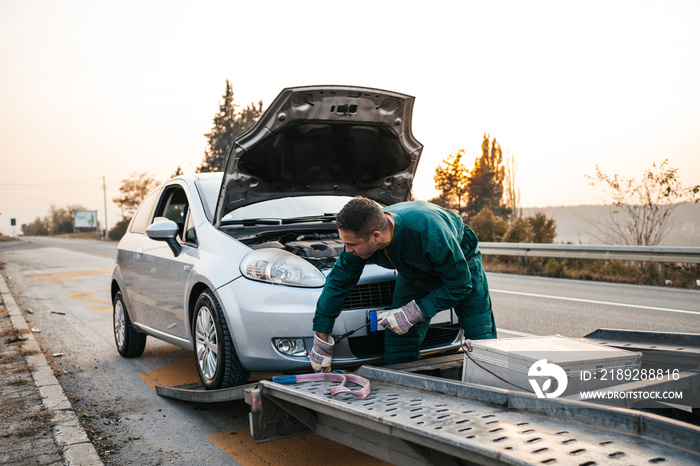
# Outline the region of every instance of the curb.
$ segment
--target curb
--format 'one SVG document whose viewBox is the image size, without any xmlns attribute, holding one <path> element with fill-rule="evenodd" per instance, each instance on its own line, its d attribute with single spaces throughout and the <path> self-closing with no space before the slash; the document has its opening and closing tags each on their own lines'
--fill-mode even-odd
<svg viewBox="0 0 700 466">
<path fill-rule="evenodd" d="M 12 325 L 17 329 L 27 331 L 23 347 L 28 350 L 37 352 L 37 354 L 26 356 L 27 363 L 33 366 L 32 376 L 36 386 L 40 391 L 43 405 L 54 414 L 53 423 L 53 434 L 56 444 L 62 449 L 65 462 L 69 465 L 92 466 L 104 465 L 94 447 L 88 438 L 63 390 L 48 363 L 7 285 L 4 276 L 0 275 L 0 291 L 9 314 Z"/>
</svg>

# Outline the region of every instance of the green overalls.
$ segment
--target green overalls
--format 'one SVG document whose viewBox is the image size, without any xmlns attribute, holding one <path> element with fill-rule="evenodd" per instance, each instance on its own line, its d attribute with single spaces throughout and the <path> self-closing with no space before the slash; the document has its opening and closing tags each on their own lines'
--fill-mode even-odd
<svg viewBox="0 0 700 466">
<path fill-rule="evenodd" d="M 430 320 L 439 311 L 454 308 L 466 338 L 475 339 L 496 338 L 496 330 L 486 277 L 481 264 L 481 256 L 476 235 L 455 213 L 424 201 L 415 201 L 395 204 L 383 209 L 394 219 L 394 229 L 390 244 L 365 260 L 353 254 L 343 251 L 329 275 L 317 304 L 313 325 L 313 332 L 330 333 L 346 297 L 358 282 L 366 263 L 370 263 L 397 270 L 398 275 L 391 308 L 397 309 L 414 299 L 426 318 L 425 322 L 416 325 L 403 335 L 398 335 L 390 330 L 385 330 L 385 363 L 390 364 L 418 360 L 420 356 L 420 346 L 427 332 Z"/>
</svg>

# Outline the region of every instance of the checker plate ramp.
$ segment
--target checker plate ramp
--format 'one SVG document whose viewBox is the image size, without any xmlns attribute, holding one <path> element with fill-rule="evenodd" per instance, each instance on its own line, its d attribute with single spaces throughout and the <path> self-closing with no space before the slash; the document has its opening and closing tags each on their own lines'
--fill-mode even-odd
<svg viewBox="0 0 700 466">
<path fill-rule="evenodd" d="M 533 395 L 368 366 L 364 366 L 354 373 L 370 380 L 372 391 L 367 399 L 357 399 L 349 395 L 331 396 L 329 390 L 333 382 L 318 382 L 283 385 L 261 380 L 264 411 L 267 398 L 290 412 L 317 433 L 396 464 L 513 464 L 601 465 L 618 464 L 700 464 L 700 428 L 651 414 L 575 401 L 552 399 L 539 399 Z M 391 451 L 384 450 L 390 444 Z"/>
</svg>

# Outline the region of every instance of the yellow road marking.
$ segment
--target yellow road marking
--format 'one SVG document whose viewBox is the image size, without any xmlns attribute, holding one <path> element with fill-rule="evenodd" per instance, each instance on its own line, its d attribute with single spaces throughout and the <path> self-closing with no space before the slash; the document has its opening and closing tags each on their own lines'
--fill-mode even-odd
<svg viewBox="0 0 700 466">
<path fill-rule="evenodd" d="M 83 295 L 95 295 L 95 292 L 87 291 L 73 291 L 68 294 L 68 297 L 85 301 L 108 305 L 110 307 L 98 306 L 89 306 L 88 309 L 103 312 L 112 312 L 111 302 L 99 300 L 86 297 Z"/>
<path fill-rule="evenodd" d="M 108 307 L 90 306 L 88 306 L 87 309 L 95 311 L 102 312 L 110 313 L 112 312 L 112 308 Z"/>
<path fill-rule="evenodd" d="M 313 466 L 324 466 L 328 464 L 328 458 L 342 459 L 342 464 L 363 465 L 376 465 L 389 464 L 361 452 L 329 440 L 315 434 L 310 434 L 258 444 L 253 440 L 248 427 L 231 431 L 207 435 L 206 438 L 238 463 L 245 466 L 251 466 L 277 464 Z"/>
<path fill-rule="evenodd" d="M 26 276 L 35 279 L 29 281 L 33 283 L 47 282 L 56 283 L 77 281 L 75 277 L 79 277 L 105 273 L 111 273 L 113 269 L 102 269 L 98 270 L 76 271 L 38 274 L 30 274 Z M 41 278 L 35 278 L 40 276 Z"/>
<path fill-rule="evenodd" d="M 149 388 L 155 392 L 155 385 L 171 387 L 199 382 L 199 376 L 195 364 L 194 357 L 192 357 L 140 375 L 139 377 Z"/>
</svg>

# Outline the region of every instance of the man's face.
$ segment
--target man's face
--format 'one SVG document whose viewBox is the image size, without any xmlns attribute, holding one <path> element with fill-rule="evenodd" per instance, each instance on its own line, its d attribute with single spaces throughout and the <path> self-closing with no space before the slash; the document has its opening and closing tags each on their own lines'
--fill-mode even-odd
<svg viewBox="0 0 700 466">
<path fill-rule="evenodd" d="M 340 240 L 345 244 L 346 251 L 365 259 L 369 258 L 378 249 L 380 234 L 377 230 L 371 234 L 369 238 L 366 238 L 348 230 L 338 229 Z"/>
</svg>

